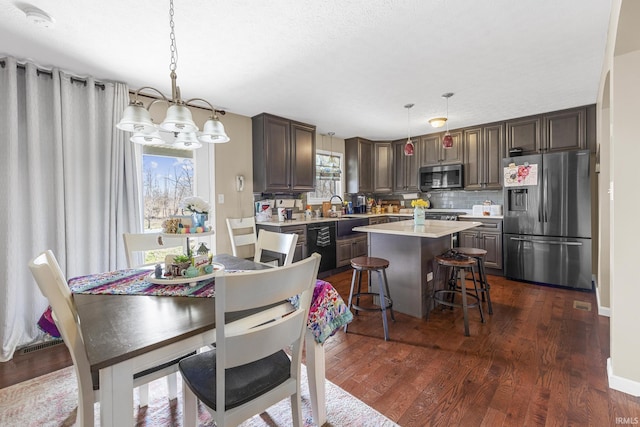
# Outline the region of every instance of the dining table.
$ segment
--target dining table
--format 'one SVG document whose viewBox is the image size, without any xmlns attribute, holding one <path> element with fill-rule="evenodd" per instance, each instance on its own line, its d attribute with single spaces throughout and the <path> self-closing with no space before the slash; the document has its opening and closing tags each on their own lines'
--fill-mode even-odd
<svg viewBox="0 0 640 427">
<path fill-rule="evenodd" d="M 161 289 L 150 295 L 145 291 L 130 294 L 131 285 L 117 286 L 117 278 L 127 274 L 128 270 L 79 277 L 69 280 L 81 327 L 91 371 L 99 374 L 100 394 L 100 422 L 103 427 L 133 425 L 133 382 L 134 374 L 163 364 L 215 343 L 215 302 L 211 295 L 198 295 L 196 291 L 187 296 L 172 296 Z M 306 361 L 313 420 L 318 426 L 326 422 L 324 341 L 342 326 L 352 320 L 351 313 L 335 290 L 328 282 L 317 280 L 305 339 Z M 290 301 L 284 301 L 261 309 L 229 313 L 225 321 L 248 329 L 294 310 Z M 224 265 L 226 275 L 235 271 L 258 270 L 273 267 L 225 254 L 213 256 L 213 262 Z M 137 289 L 153 289 L 151 282 L 138 286 L 143 278 L 136 281 Z"/>
</svg>

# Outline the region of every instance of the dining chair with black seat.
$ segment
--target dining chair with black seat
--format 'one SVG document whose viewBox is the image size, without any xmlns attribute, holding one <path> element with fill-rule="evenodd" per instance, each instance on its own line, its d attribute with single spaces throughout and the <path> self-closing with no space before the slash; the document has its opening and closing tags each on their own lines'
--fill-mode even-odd
<svg viewBox="0 0 640 427">
<path fill-rule="evenodd" d="M 232 249 L 232 254 L 235 256 L 271 265 L 278 266 L 280 259 L 278 256 L 267 254 L 262 254 L 262 250 L 258 255 L 259 248 L 258 243 L 258 234 L 254 217 L 247 217 L 243 218 L 227 218 L 226 222 Z M 269 239 L 266 243 L 272 246 L 273 239 Z"/>
<path fill-rule="evenodd" d="M 153 265 L 159 262 L 164 262 L 164 257 L 154 257 L 150 262 L 146 262 L 146 256 L 148 251 L 162 251 L 163 255 L 169 252 L 176 254 L 181 254 L 186 252 L 186 239 L 183 237 L 168 237 L 158 233 L 123 233 L 123 237 L 125 248 L 128 268 L 139 268 Z M 168 395 L 169 399 L 173 399 L 177 397 L 177 373 L 167 375 L 167 381 Z M 139 388 L 139 403 L 141 407 L 147 406 L 148 402 L 148 386 L 144 385 Z"/>
<path fill-rule="evenodd" d="M 302 426 L 301 393 L 301 361 L 308 314 L 320 262 L 320 255 L 314 253 L 309 258 L 283 267 L 242 273 L 224 273 L 216 279 L 215 315 L 216 319 L 216 349 L 183 359 L 179 364 L 183 380 L 183 426 L 197 426 L 199 400 L 212 415 L 217 426 L 237 425 L 289 396 L 291 402 L 293 425 Z M 289 314 L 251 329 L 241 329 L 231 324 L 225 324 L 225 313 L 256 309 L 286 300 L 299 294 L 298 306 Z M 290 349 L 291 358 L 283 349 Z"/>
<path fill-rule="evenodd" d="M 259 263 L 264 257 L 263 251 L 268 251 L 270 255 L 275 254 L 284 256 L 283 266 L 290 265 L 293 261 L 296 246 L 298 238 L 298 234 L 292 233 L 279 233 L 261 229 L 259 232 L 255 248 L 254 261 Z"/>
<path fill-rule="evenodd" d="M 99 386 L 99 379 L 97 375 L 92 375 L 79 322 L 72 295 L 66 279 L 52 251 L 47 250 L 29 262 L 29 267 L 41 292 L 48 300 L 52 308 L 53 318 L 62 338 L 70 353 L 78 383 L 78 396 L 77 425 L 85 427 L 94 425 L 94 403 L 100 401 Z M 155 380 L 177 372 L 177 364 L 179 358 L 170 362 L 134 375 L 134 387 L 146 387 L 148 383 Z"/>
<path fill-rule="evenodd" d="M 165 236 L 160 233 L 124 233 L 123 236 L 127 260 L 127 264 L 129 268 L 135 268 L 152 265 L 158 262 L 163 262 L 164 258 L 160 259 L 156 258 L 151 262 L 145 262 L 146 253 L 150 251 L 156 251 L 160 250 L 164 252 L 171 251 L 171 253 L 180 254 L 186 252 L 186 239 L 183 237 L 169 237 Z"/>
</svg>

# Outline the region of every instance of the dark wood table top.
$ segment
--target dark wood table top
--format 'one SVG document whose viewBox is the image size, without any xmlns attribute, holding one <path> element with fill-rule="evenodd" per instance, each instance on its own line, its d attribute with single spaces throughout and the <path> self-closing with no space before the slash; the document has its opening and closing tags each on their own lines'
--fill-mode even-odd
<svg viewBox="0 0 640 427">
<path fill-rule="evenodd" d="M 215 328 L 215 300 L 211 298 L 130 295 L 98 295 L 74 294 L 74 299 L 80 320 L 88 358 L 93 372 L 98 370 Z M 214 256 L 213 261 L 223 264 L 227 270 L 257 270 L 271 267 L 225 254 Z M 237 320 L 259 310 L 230 313 L 227 317 L 228 322 Z"/>
</svg>

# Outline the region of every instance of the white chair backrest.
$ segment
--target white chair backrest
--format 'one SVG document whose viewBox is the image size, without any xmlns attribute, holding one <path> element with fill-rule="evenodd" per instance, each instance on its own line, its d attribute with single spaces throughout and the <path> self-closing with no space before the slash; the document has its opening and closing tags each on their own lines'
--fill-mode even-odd
<svg viewBox="0 0 640 427">
<path fill-rule="evenodd" d="M 233 254 L 234 256 L 243 257 L 249 257 L 255 251 L 255 247 L 243 250 L 243 248 L 250 246 L 254 246 L 257 240 L 255 217 L 247 217 L 245 218 L 227 218 L 226 221 Z"/>
<path fill-rule="evenodd" d="M 215 300 L 216 320 L 216 358 L 217 408 L 225 408 L 225 385 L 225 370 L 261 359 L 291 345 L 291 378 L 298 379 L 302 354 L 302 347 L 307 323 L 307 319 L 320 262 L 320 255 L 314 254 L 308 258 L 288 266 L 242 273 L 229 273 L 216 278 L 216 296 Z M 262 307 L 269 304 L 283 301 L 295 295 L 299 295 L 299 307 L 289 314 L 251 329 L 234 328 L 232 324 L 225 325 L 225 313 Z"/>
<path fill-rule="evenodd" d="M 78 414 L 77 418 L 81 424 L 87 418 L 93 418 L 93 407 L 94 399 L 93 386 L 90 369 L 90 365 L 88 361 L 71 293 L 66 280 L 52 251 L 47 250 L 31 261 L 29 267 L 42 293 L 48 300 L 52 308 L 56 325 L 71 355 L 77 378 L 79 394 Z"/>
<path fill-rule="evenodd" d="M 263 250 L 274 252 L 285 255 L 283 266 L 290 265 L 293 261 L 296 244 L 298 239 L 298 235 L 294 233 L 276 233 L 261 229 L 259 232 L 255 250 L 254 259 L 255 262 L 259 262 L 261 258 Z"/>
<path fill-rule="evenodd" d="M 151 250 L 166 249 L 181 247 L 182 251 L 186 250 L 186 239 L 182 237 L 167 237 L 159 233 L 124 233 L 123 235 L 125 248 L 127 257 L 127 264 L 129 268 L 133 268 L 153 264 L 157 262 L 163 262 L 165 259 L 157 259 L 150 263 L 144 263 L 144 253 Z M 143 253 L 141 258 L 137 253 Z"/>
</svg>

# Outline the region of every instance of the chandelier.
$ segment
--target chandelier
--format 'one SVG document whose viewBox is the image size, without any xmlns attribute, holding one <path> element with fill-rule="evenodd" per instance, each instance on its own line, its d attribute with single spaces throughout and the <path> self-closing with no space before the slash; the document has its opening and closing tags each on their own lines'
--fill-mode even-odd
<svg viewBox="0 0 640 427">
<path fill-rule="evenodd" d="M 448 149 L 453 147 L 453 139 L 449 131 L 448 126 L 448 102 L 450 97 L 454 95 L 453 93 L 446 93 L 441 96 L 446 99 L 446 116 L 445 120 L 446 124 L 446 131 L 442 141 L 443 148 Z"/>
<path fill-rule="evenodd" d="M 169 65 L 172 91 L 170 100 L 158 89 L 148 86 L 143 87 L 134 92 L 134 98 L 125 109 L 121 121 L 115 126 L 119 129 L 133 133 L 130 139 L 134 143 L 184 149 L 193 149 L 200 148 L 203 143 L 225 143 L 230 140 L 217 114 L 226 115 L 226 111 L 216 109 L 212 104 L 201 98 L 193 98 L 185 101 L 181 99 L 179 86 L 177 84 L 177 50 L 174 27 L 174 9 L 173 0 L 170 0 L 169 16 L 171 61 Z M 199 107 L 196 103 L 204 103 L 210 108 L 212 113 L 206 122 L 201 133 L 193 120 L 188 106 Z M 149 111 L 151 106 L 156 103 L 166 103 L 168 107 L 164 120 L 158 125 L 152 121 Z M 161 97 L 154 99 L 146 106 L 138 97 L 143 90 L 151 90 Z M 172 132 L 175 137 L 175 142 L 167 142 L 159 132 Z"/>
<path fill-rule="evenodd" d="M 408 120 L 407 131 L 408 135 L 407 140 L 404 147 L 404 152 L 405 156 L 413 156 L 414 154 L 414 147 L 415 149 L 413 142 L 411 141 L 410 130 L 410 109 L 415 105 L 413 104 L 407 104 L 403 107 L 407 109 L 407 118 L 408 116 L 407 122 Z"/>
</svg>

